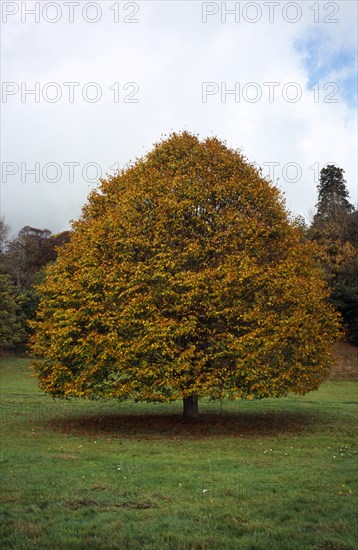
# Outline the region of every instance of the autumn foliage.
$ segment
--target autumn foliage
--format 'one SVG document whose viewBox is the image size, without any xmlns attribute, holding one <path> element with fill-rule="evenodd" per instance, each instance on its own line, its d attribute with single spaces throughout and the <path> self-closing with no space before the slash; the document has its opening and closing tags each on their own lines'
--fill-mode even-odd
<svg viewBox="0 0 358 550">
<path fill-rule="evenodd" d="M 101 182 L 99 189 L 91 194 L 80 220 L 73 224 L 70 242 L 61 249 L 57 260 L 48 270 L 46 281 L 40 288 L 41 298 L 31 351 L 37 356 L 35 366 L 42 389 L 54 396 L 110 397 L 155 401 L 167 401 L 207 396 L 251 399 L 286 395 L 290 392 L 302 394 L 318 387 L 328 374 L 331 364 L 331 348 L 338 332 L 338 317 L 327 301 L 328 291 L 314 259 L 314 244 L 303 242 L 302 235 L 290 218 L 278 190 L 261 176 L 260 171 L 215 137 L 201 141 L 187 132 L 173 135 L 158 144 L 148 155 L 117 175 Z"/>
</svg>

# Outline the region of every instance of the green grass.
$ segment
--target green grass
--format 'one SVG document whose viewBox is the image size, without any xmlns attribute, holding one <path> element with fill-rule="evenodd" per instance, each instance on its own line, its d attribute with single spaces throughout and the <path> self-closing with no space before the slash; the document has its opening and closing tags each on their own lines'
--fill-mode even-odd
<svg viewBox="0 0 358 550">
<path fill-rule="evenodd" d="M 2 424 L 1 466 L 2 474 L 1 491 L 2 549 L 26 549 L 172 549 L 333 550 L 357 548 L 357 497 L 358 487 L 357 454 L 357 383 L 352 381 L 329 381 L 307 396 L 255 402 L 201 402 L 201 422 L 195 426 L 181 423 L 181 403 L 166 405 L 114 401 L 53 400 L 40 392 L 28 368 L 29 360 L 10 358 L 1 360 L 1 402 Z"/>
</svg>

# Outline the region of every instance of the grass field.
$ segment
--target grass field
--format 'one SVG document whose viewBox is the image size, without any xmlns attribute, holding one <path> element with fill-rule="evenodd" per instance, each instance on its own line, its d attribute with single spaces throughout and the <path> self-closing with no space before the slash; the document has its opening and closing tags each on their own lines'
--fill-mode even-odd
<svg viewBox="0 0 358 550">
<path fill-rule="evenodd" d="M 212 549 L 293 550 L 298 549 L 339 550 L 357 548 L 358 447 L 357 442 L 357 381 L 344 379 L 327 381 L 320 389 L 305 396 L 255 402 L 200 402 L 201 420 L 196 426 L 181 423 L 181 403 L 162 405 L 112 401 L 54 400 L 42 394 L 31 376 L 28 359 L 2 358 L 1 363 L 1 495 L 1 549 L 159 549 Z"/>
</svg>

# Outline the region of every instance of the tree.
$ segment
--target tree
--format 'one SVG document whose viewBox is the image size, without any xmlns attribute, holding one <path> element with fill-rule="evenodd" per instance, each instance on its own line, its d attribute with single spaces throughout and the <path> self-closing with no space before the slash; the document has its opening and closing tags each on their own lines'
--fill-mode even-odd
<svg viewBox="0 0 358 550">
<path fill-rule="evenodd" d="M 6 262 L 7 270 L 13 277 L 18 289 L 30 289 L 32 285 L 35 274 L 43 266 L 57 257 L 53 254 L 54 248 L 51 242 L 51 232 L 47 229 L 41 229 L 25 226 L 19 232 L 16 238 L 8 242 L 6 254 Z"/>
<path fill-rule="evenodd" d="M 334 304 L 342 314 L 343 318 L 347 324 L 348 337 L 353 344 L 358 345 L 358 253 L 356 250 L 355 254 L 350 257 L 341 265 L 334 282 L 333 297 Z"/>
<path fill-rule="evenodd" d="M 9 235 L 11 230 L 9 225 L 6 222 L 4 217 L 0 217 L 0 250 L 1 258 L 5 251 L 7 243 L 9 239 Z"/>
<path fill-rule="evenodd" d="M 348 220 L 347 229 L 347 233 L 346 235 L 348 240 L 354 247 L 358 249 L 358 210 L 355 210 L 349 215 Z"/>
<path fill-rule="evenodd" d="M 48 261 L 53 261 L 56 259 L 57 255 L 57 249 L 62 246 L 68 242 L 69 242 L 70 236 L 70 232 L 67 230 L 56 234 L 51 235 L 49 239 L 50 243 L 50 251 Z"/>
<path fill-rule="evenodd" d="M 328 165 L 320 171 L 320 180 L 318 186 L 318 202 L 316 206 L 317 212 L 314 218 L 313 226 L 318 223 L 324 223 L 327 219 L 339 224 L 342 220 L 346 220 L 347 215 L 354 211 L 354 206 L 348 201 L 349 194 L 343 174 L 344 170 L 334 165 Z"/>
<path fill-rule="evenodd" d="M 312 225 L 309 231 L 309 236 L 319 244 L 318 258 L 324 269 L 326 278 L 332 290 L 332 302 L 341 313 L 346 324 L 349 338 L 352 343 L 358 344 L 358 295 L 357 291 L 358 269 L 358 212 L 349 201 L 349 195 L 343 175 L 343 169 L 329 164 L 327 167 L 321 170 L 320 181 L 318 187 L 318 196 L 317 211 L 313 219 Z"/>
<path fill-rule="evenodd" d="M 38 303 L 38 297 L 33 287 L 35 283 L 42 280 L 45 266 L 57 258 L 57 249 L 70 239 L 68 230 L 53 236 L 48 229 L 40 229 L 27 226 L 23 227 L 15 238 L 9 239 L 10 228 L 6 223 L 4 218 L 0 218 L 0 272 L 9 275 L 15 287 L 16 298 L 18 306 L 16 310 L 19 322 L 22 327 L 22 340 L 16 342 L 16 351 L 25 348 L 28 337 L 31 332 L 28 321 L 34 319 Z"/>
<path fill-rule="evenodd" d="M 17 296 L 15 288 L 9 275 L 5 274 L 0 274 L 0 351 L 8 351 L 13 349 L 25 339 L 25 331 L 23 319 L 19 313 L 21 306 L 21 299 Z"/>
<path fill-rule="evenodd" d="M 5 248 L 4 246 L 3 270 L 12 276 L 18 290 L 30 290 L 36 281 L 37 275 L 45 266 L 55 260 L 57 256 L 57 249 L 65 244 L 69 239 L 69 231 L 64 231 L 54 235 L 47 229 L 41 229 L 28 226 L 24 226 L 15 238 L 7 241 Z"/>
<path fill-rule="evenodd" d="M 39 290 L 41 299 L 31 348 L 38 359 L 33 363 L 42 389 L 53 396 L 102 397 L 166 402 L 181 398 L 184 403 L 184 414 L 187 419 L 198 416 L 198 398 L 259 398 L 284 396 L 291 392 L 302 394 L 318 387 L 328 374 L 332 363 L 331 347 L 337 336 L 339 320 L 328 300 L 328 290 L 314 259 L 314 244 L 303 242 L 301 231 L 290 220 L 278 191 L 240 154 L 213 137 L 202 142 L 197 137 L 185 132 L 171 135 L 133 166 L 102 182 L 100 188 L 91 194 L 80 219 L 73 224 L 70 242 L 61 249 L 56 262 L 49 267 L 46 280 Z"/>
</svg>

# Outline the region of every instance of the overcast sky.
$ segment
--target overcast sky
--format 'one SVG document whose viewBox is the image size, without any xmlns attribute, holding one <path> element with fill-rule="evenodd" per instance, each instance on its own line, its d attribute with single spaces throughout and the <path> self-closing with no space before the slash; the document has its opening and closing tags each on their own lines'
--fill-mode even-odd
<svg viewBox="0 0 358 550">
<path fill-rule="evenodd" d="M 357 203 L 357 90 L 357 5 L 356 1 L 244 2 L 158 1 L 118 2 L 112 1 L 2 2 L 2 82 L 1 213 L 16 232 L 25 224 L 57 232 L 68 229 L 70 220 L 78 218 L 90 192 L 97 184 L 99 176 L 109 174 L 146 153 L 164 134 L 185 129 L 204 137 L 215 135 L 242 151 L 249 160 L 262 167 L 262 174 L 273 179 L 285 194 L 288 209 L 309 218 L 317 201 L 316 187 L 320 169 L 328 162 L 344 168 L 352 203 Z"/>
</svg>

